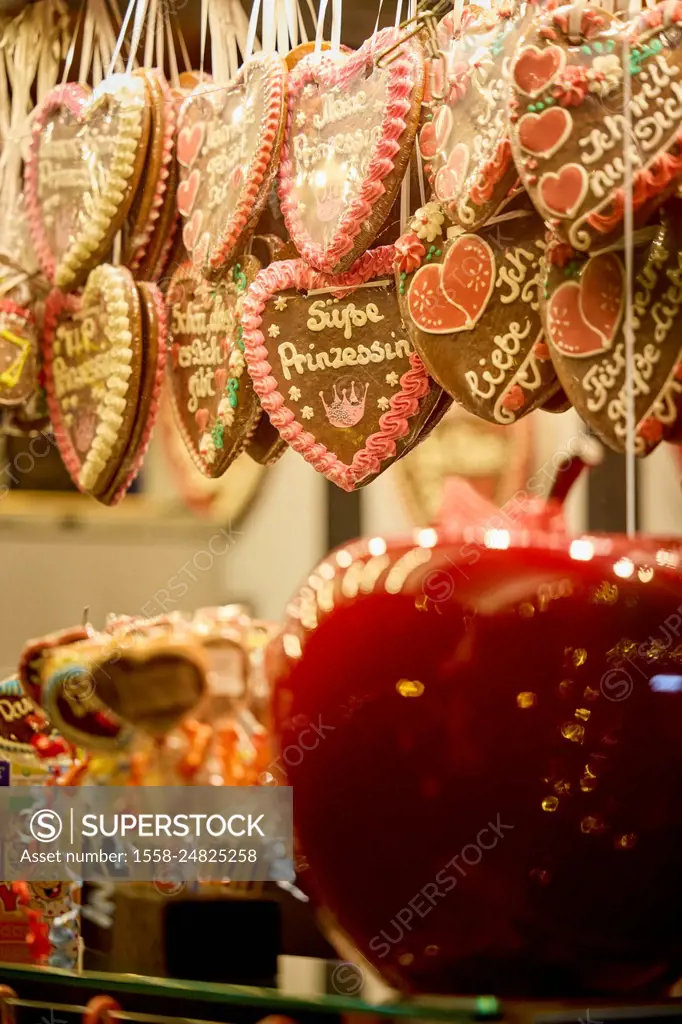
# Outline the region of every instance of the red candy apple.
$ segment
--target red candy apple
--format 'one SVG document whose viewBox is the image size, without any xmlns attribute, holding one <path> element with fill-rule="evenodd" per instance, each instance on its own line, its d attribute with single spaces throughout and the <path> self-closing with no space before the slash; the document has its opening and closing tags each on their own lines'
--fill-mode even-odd
<svg viewBox="0 0 682 1024">
<path fill-rule="evenodd" d="M 464 492 L 464 516 L 406 539 L 358 541 L 325 557 L 291 604 L 287 623 L 268 655 L 281 764 L 293 786 L 297 838 L 307 870 L 302 878 L 327 916 L 390 983 L 410 991 L 480 993 L 529 997 L 566 997 L 590 994 L 627 997 L 660 995 L 682 972 L 682 547 L 681 542 L 619 536 L 567 537 L 556 501 L 542 509 L 521 499 L 505 514 Z"/>
</svg>

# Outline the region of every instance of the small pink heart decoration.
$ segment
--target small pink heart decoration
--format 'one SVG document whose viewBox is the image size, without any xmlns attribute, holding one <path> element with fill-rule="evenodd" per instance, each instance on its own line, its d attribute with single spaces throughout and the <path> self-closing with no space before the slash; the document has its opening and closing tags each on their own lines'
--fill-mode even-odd
<svg viewBox="0 0 682 1024">
<path fill-rule="evenodd" d="M 311 266 L 320 271 L 334 273 L 347 269 L 373 240 L 387 216 L 402 182 L 416 133 L 424 83 L 422 48 L 414 39 L 404 41 L 393 61 L 380 68 L 376 58 L 401 38 L 396 29 L 386 29 L 369 39 L 356 53 L 331 56 L 311 54 L 303 58 L 289 76 L 288 120 L 279 178 L 279 196 L 286 225 L 297 250 Z"/>
<path fill-rule="evenodd" d="M 177 191 L 177 207 L 185 222 L 183 241 L 197 268 L 211 273 L 225 265 L 238 242 L 243 242 L 266 202 L 278 165 L 285 120 L 285 88 L 286 66 L 280 56 L 257 54 L 243 65 L 236 76 L 225 85 L 203 84 L 191 92 L 182 106 L 179 117 L 178 154 L 181 182 Z"/>
<path fill-rule="evenodd" d="M 448 13 L 438 25 L 437 32 L 441 52 L 438 58 L 429 58 L 427 62 L 430 93 L 423 105 L 419 145 L 426 173 L 436 198 L 444 205 L 449 218 L 463 230 L 472 231 L 482 226 L 505 200 L 517 176 L 512 160 L 505 106 L 508 63 L 512 58 L 527 16 L 522 5 L 493 12 L 471 5 L 462 12 L 461 22 Z"/>
<path fill-rule="evenodd" d="M 208 423 L 209 415 L 208 409 L 204 408 L 199 408 L 195 414 L 195 419 L 200 431 L 204 432 Z"/>
</svg>

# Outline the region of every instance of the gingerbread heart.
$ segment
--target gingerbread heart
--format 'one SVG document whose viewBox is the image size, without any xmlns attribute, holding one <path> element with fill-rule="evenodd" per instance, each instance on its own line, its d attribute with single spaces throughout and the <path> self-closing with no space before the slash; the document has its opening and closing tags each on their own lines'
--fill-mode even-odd
<svg viewBox="0 0 682 1024">
<path fill-rule="evenodd" d="M 518 171 L 536 207 L 556 234 L 579 251 L 599 250 L 622 235 L 626 195 L 624 140 L 628 122 L 625 115 L 626 75 L 629 81 L 629 116 L 632 126 L 631 160 L 633 208 L 639 224 L 673 191 L 682 173 L 682 97 L 679 79 L 682 72 L 682 1 L 667 0 L 626 23 L 597 6 L 566 6 L 540 12 L 523 36 L 511 74 L 510 118 L 512 147 Z"/>
<path fill-rule="evenodd" d="M 379 471 L 396 455 L 398 442 L 407 436 L 413 419 L 422 413 L 422 402 L 430 393 L 429 379 L 418 356 L 412 350 L 403 330 L 392 275 L 394 247 L 383 247 L 364 254 L 349 273 L 333 276 L 316 273 L 302 259 L 275 263 L 259 273 L 246 298 L 242 318 L 247 366 L 262 405 L 284 440 L 330 480 L 348 491 Z"/>
<path fill-rule="evenodd" d="M 316 270 L 333 273 L 347 269 L 375 238 L 389 212 L 409 162 L 423 91 L 423 63 L 420 45 L 413 40 L 404 41 L 393 61 L 381 68 L 376 59 L 401 38 L 394 29 L 386 29 L 371 38 L 356 53 L 334 57 L 316 54 L 303 58 L 290 75 L 288 122 L 279 175 L 279 195 L 287 229 L 299 253 Z"/>
<path fill-rule="evenodd" d="M 202 85 L 196 88 L 184 102 L 179 116 L 177 150 L 181 181 L 177 190 L 177 207 L 185 222 L 183 238 L 187 250 L 196 265 L 211 272 L 226 264 L 237 246 L 246 240 L 246 232 L 253 227 L 266 201 L 278 164 L 284 127 L 286 66 L 280 56 L 259 54 L 244 64 L 234 79 L 225 85 Z"/>
<path fill-rule="evenodd" d="M 81 298 L 54 290 L 46 302 L 43 354 L 48 402 L 56 439 L 66 467 L 78 488 L 99 498 L 104 495 L 115 476 L 128 447 L 137 412 L 142 361 L 142 329 L 139 297 L 130 272 L 124 268 L 104 264 L 91 271 Z"/>
<path fill-rule="evenodd" d="M 169 182 L 173 184 L 174 176 L 171 172 L 173 161 L 176 118 L 175 103 L 172 92 L 162 72 L 157 69 L 147 70 L 141 69 L 133 73 L 144 78 L 151 117 L 150 139 L 145 164 L 145 180 L 138 189 L 128 219 L 128 229 L 121 260 L 132 269 L 140 272 L 138 276 L 144 277 L 143 269 L 153 237 L 155 246 L 159 244 L 157 232 L 158 221 L 165 219 L 167 229 L 170 223 L 169 215 L 165 211 L 167 205 L 175 213 L 175 190 L 167 196 Z"/>
<path fill-rule="evenodd" d="M 617 451 L 626 451 L 629 406 L 624 321 L 626 282 L 623 252 L 599 253 L 587 259 L 557 240 L 549 245 L 544 273 L 542 311 L 548 344 L 561 386 L 579 414 L 605 443 Z M 633 323 L 634 331 L 633 386 L 636 454 L 646 455 L 662 440 L 674 437 L 679 432 L 682 404 L 682 238 L 680 200 L 670 201 L 663 207 L 660 226 L 645 230 L 650 240 L 634 248 Z"/>
<path fill-rule="evenodd" d="M 245 368 L 240 317 L 246 289 L 255 278 L 261 266 L 254 257 L 249 256 L 226 272 L 220 280 L 210 283 L 189 263 L 182 264 L 172 277 L 167 295 L 171 331 L 173 339 L 169 369 L 173 407 L 180 432 L 196 466 L 208 477 L 220 477 L 245 446 L 263 413 Z"/>
<path fill-rule="evenodd" d="M 411 340 L 430 374 L 463 408 L 493 423 L 510 424 L 543 404 L 559 387 L 543 336 L 539 307 L 538 283 L 540 263 L 544 250 L 545 225 L 524 196 L 512 200 L 499 219 L 474 234 L 446 228 L 442 210 L 434 202 L 416 213 L 410 232 L 396 243 L 400 306 Z"/>
<path fill-rule="evenodd" d="M 140 373 L 139 401 L 130 438 L 115 475 L 107 490 L 99 496 L 99 500 L 108 505 L 114 505 L 120 502 L 126 494 L 139 473 L 150 442 L 158 413 L 166 363 L 168 329 L 165 303 L 160 289 L 150 282 L 137 283 L 142 323 L 142 359 Z"/>
<path fill-rule="evenodd" d="M 38 350 L 37 329 L 33 315 L 30 310 L 9 299 L 1 299 L 0 304 L 0 406 L 16 406 L 21 405 L 30 398 L 36 389 L 37 377 L 37 356 Z"/>
<path fill-rule="evenodd" d="M 25 184 L 31 237 L 42 268 L 49 280 L 61 289 L 74 289 L 108 252 L 131 207 L 145 158 L 150 122 L 144 78 L 135 75 L 115 74 L 104 80 L 92 93 L 86 87 L 71 83 L 53 88 L 35 110 L 31 147 L 25 170 Z"/>
<path fill-rule="evenodd" d="M 511 153 L 506 111 L 507 69 L 529 17 L 529 5 L 522 3 L 511 9 L 487 11 L 477 7 L 464 10 L 461 26 L 449 13 L 439 24 L 438 33 L 441 50 L 439 57 L 428 61 L 427 68 L 431 83 L 429 102 L 424 105 L 418 145 L 435 198 L 442 204 L 453 222 L 471 231 L 481 227 L 502 203 L 517 176 Z"/>
</svg>

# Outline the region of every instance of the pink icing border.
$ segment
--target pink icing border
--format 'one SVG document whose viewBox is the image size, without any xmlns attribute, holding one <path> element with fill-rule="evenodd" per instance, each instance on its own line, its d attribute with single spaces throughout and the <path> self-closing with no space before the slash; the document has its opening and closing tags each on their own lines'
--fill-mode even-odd
<svg viewBox="0 0 682 1024">
<path fill-rule="evenodd" d="M 323 55 L 319 60 L 314 56 L 304 58 L 289 76 L 289 100 L 287 125 L 280 164 L 278 192 L 286 226 L 298 251 L 305 260 L 319 271 L 331 273 L 343 257 L 352 251 L 355 239 L 372 213 L 372 207 L 385 191 L 383 181 L 394 169 L 396 156 L 400 151 L 399 139 L 407 129 L 407 118 L 412 107 L 410 96 L 418 82 L 422 60 L 408 39 L 398 57 L 388 65 L 389 75 L 386 106 L 382 126 L 382 135 L 357 198 L 347 208 L 340 221 L 332 243 L 326 248 L 312 240 L 303 222 L 294 182 L 295 177 L 290 142 L 293 127 L 294 105 L 307 84 L 314 81 L 320 82 L 324 89 L 346 86 L 362 69 L 374 64 L 375 54 L 394 44 L 401 35 L 396 29 L 388 28 L 367 40 L 360 49 L 342 61 L 333 60 Z"/>
<path fill-rule="evenodd" d="M 211 250 L 208 259 L 211 269 L 216 270 L 227 263 L 232 252 L 241 239 L 241 235 L 253 214 L 263 182 L 271 172 L 276 171 L 280 154 L 275 147 L 284 115 L 286 67 L 281 57 L 275 54 L 264 55 L 257 54 L 241 67 L 238 73 L 230 82 L 229 86 L 241 84 L 249 67 L 259 63 L 262 67 L 265 94 L 264 109 L 260 127 L 261 143 L 254 154 L 246 170 L 239 198 L 234 211 Z M 195 96 L 220 88 L 215 85 L 201 84 L 183 102 L 177 122 L 178 135 L 182 128 L 184 118 Z"/>
<path fill-rule="evenodd" d="M 43 225 L 38 193 L 39 143 L 40 136 L 50 117 L 65 108 L 73 117 L 80 118 L 84 109 L 88 104 L 91 94 L 91 89 L 76 83 L 68 83 L 52 89 L 34 111 L 31 145 L 24 173 L 24 186 L 29 229 L 32 244 L 41 266 L 50 283 L 54 283 L 55 258 Z"/>
<path fill-rule="evenodd" d="M 114 506 L 120 502 L 139 473 L 150 442 L 159 411 L 160 399 L 165 374 L 168 346 L 168 322 L 164 298 L 158 286 L 150 282 L 145 282 L 150 291 L 157 323 L 158 341 L 157 366 L 152 388 L 152 399 L 143 433 L 141 436 L 131 469 L 124 481 L 114 493 L 108 504 Z M 140 304 L 146 300 L 140 294 Z"/>
<path fill-rule="evenodd" d="M 55 288 L 48 295 L 45 303 L 44 322 L 41 352 L 45 377 L 45 388 L 50 417 L 58 447 L 66 468 L 76 486 L 81 490 L 78 479 L 82 463 L 74 447 L 69 434 L 63 423 L 61 406 L 54 395 L 53 356 L 53 343 L 59 317 L 64 310 L 69 314 L 79 311 L 81 304 L 80 296 L 64 292 Z"/>
<path fill-rule="evenodd" d="M 272 424 L 288 444 L 331 481 L 348 491 L 368 476 L 380 471 L 381 463 L 395 454 L 395 442 L 406 435 L 409 429 L 408 420 L 417 413 L 420 399 L 428 393 L 430 381 L 420 357 L 414 351 L 410 355 L 411 368 L 400 379 L 401 390 L 391 397 L 389 410 L 380 417 L 378 431 L 367 438 L 364 448 L 356 452 L 350 465 L 344 463 L 306 430 L 287 407 L 273 375 L 264 336 L 261 330 L 262 314 L 268 300 L 280 291 L 292 288 L 302 290 L 362 284 L 371 279 L 386 274 L 392 274 L 395 255 L 394 246 L 385 246 L 363 254 L 348 272 L 334 276 L 323 274 L 312 269 L 302 259 L 276 262 L 260 272 L 248 291 L 243 307 L 242 322 L 246 361 L 254 388 Z"/>
<path fill-rule="evenodd" d="M 163 108 L 164 134 L 163 149 L 159 174 L 156 184 L 154 197 L 147 221 L 143 229 L 139 234 L 140 239 L 139 244 L 128 261 L 129 268 L 133 271 L 137 270 L 144 259 L 155 226 L 160 214 L 167 187 L 174 151 L 176 119 L 176 105 L 170 88 L 162 72 L 157 69 L 151 69 L 147 74 L 154 75 L 161 88 L 163 96 L 162 104 Z"/>
</svg>

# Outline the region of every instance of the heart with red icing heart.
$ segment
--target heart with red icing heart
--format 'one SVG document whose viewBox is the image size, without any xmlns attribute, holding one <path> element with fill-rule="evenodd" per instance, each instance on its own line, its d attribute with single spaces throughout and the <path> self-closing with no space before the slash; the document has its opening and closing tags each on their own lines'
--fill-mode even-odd
<svg viewBox="0 0 682 1024">
<path fill-rule="evenodd" d="M 419 146 L 427 175 L 437 199 L 442 202 L 450 219 L 464 230 L 474 230 L 483 225 L 504 201 L 517 176 L 512 159 L 505 110 L 507 66 L 512 58 L 529 13 L 519 4 L 514 10 L 492 11 L 474 7 L 464 9 L 461 24 L 449 14 L 438 25 L 440 55 L 427 59 L 427 76 L 430 86 L 422 111 Z"/>
<path fill-rule="evenodd" d="M 299 253 L 316 270 L 333 273 L 348 269 L 357 257 L 371 244 L 392 206 L 408 164 L 417 128 L 424 83 L 422 48 L 415 38 L 405 40 L 384 66 L 376 58 L 402 38 L 395 29 L 384 29 L 353 53 L 332 56 L 312 54 L 303 58 L 290 75 L 288 120 L 279 177 L 279 197 L 287 229 Z"/>
<path fill-rule="evenodd" d="M 560 47 L 549 44 L 543 50 L 533 45 L 527 46 L 515 63 L 514 76 L 517 87 L 530 97 L 534 97 L 545 89 L 553 80 L 559 71 L 564 67 L 566 60 L 566 52 Z"/>
<path fill-rule="evenodd" d="M 144 163 L 151 122 L 143 76 L 115 74 L 105 79 L 92 93 L 85 86 L 69 83 L 55 87 L 38 106 L 34 114 L 31 146 L 25 170 L 25 189 L 31 238 L 43 271 L 51 282 L 64 289 L 71 289 L 83 281 L 89 270 L 107 255 L 130 210 Z"/>
<path fill-rule="evenodd" d="M 622 318 L 624 303 L 624 268 L 620 257 L 613 253 L 599 255 L 588 261 L 579 283 L 573 280 L 566 281 L 555 290 L 547 301 L 546 312 L 547 335 L 554 347 L 564 355 L 583 357 L 601 353 L 610 349 Z"/>
<path fill-rule="evenodd" d="M 447 202 L 458 195 L 466 177 L 470 159 L 469 147 L 464 143 L 458 143 L 451 151 L 445 164 L 436 174 L 434 184 L 434 191 L 437 198 L 443 202 Z"/>
<path fill-rule="evenodd" d="M 442 106 L 432 119 L 424 124 L 419 133 L 418 143 L 422 158 L 429 159 L 435 157 L 438 152 L 446 146 L 449 138 L 453 123 L 453 117 L 452 112 L 448 106 Z"/>
<path fill-rule="evenodd" d="M 537 282 L 545 245 L 545 226 L 524 195 L 510 201 L 503 214 L 505 222 L 447 238 L 447 222 L 439 223 L 439 204 L 431 203 L 415 214 L 410 233 L 396 242 L 398 283 L 401 310 L 411 340 L 432 377 L 466 410 L 491 422 L 508 425 L 545 403 L 558 389 L 558 381 L 543 336 Z"/>
<path fill-rule="evenodd" d="M 626 286 L 623 254 L 616 252 L 600 253 L 587 260 L 556 239 L 548 248 L 541 287 L 543 321 L 552 358 L 560 383 L 577 412 L 603 441 L 618 452 L 626 451 L 629 417 L 627 354 L 624 321 Z M 682 234 L 679 199 L 664 205 L 659 226 L 651 226 L 648 240 L 636 245 L 633 251 L 633 390 L 636 454 L 646 455 L 662 440 L 675 437 L 679 433 L 682 390 L 679 369 L 682 359 L 682 290 L 677 283 L 682 267 Z"/>
<path fill-rule="evenodd" d="M 524 186 L 548 225 L 577 251 L 597 251 L 620 239 L 626 202 L 626 163 L 623 159 L 623 124 L 632 119 L 631 155 L 633 208 L 637 224 L 644 223 L 654 210 L 673 191 L 682 174 L 682 130 L 680 126 L 679 77 L 682 72 L 682 0 L 673 0 L 662 7 L 645 11 L 632 21 L 618 18 L 602 7 L 584 5 L 578 19 L 572 7 L 541 10 L 523 34 L 511 70 L 508 106 L 513 156 Z"/>
<path fill-rule="evenodd" d="M 443 262 L 422 265 L 413 276 L 407 291 L 407 303 L 411 319 L 420 330 L 435 334 L 448 334 L 472 328 L 484 313 L 493 290 L 495 279 L 495 257 L 489 244 L 474 234 L 465 234 L 457 237 L 448 249 Z"/>
<path fill-rule="evenodd" d="M 418 425 L 427 421 L 440 395 L 440 389 L 432 387 L 421 360 L 412 350 L 402 326 L 394 284 L 390 278 L 395 254 L 392 246 L 367 251 L 344 275 L 325 275 L 314 271 L 302 260 L 276 262 L 260 272 L 245 301 L 242 321 L 247 363 L 253 385 L 272 424 L 286 442 L 331 481 L 350 491 L 383 470 L 400 453 L 401 445 Z"/>
<path fill-rule="evenodd" d="M 196 266 L 210 274 L 229 262 L 235 247 L 246 240 L 266 202 L 278 165 L 285 120 L 285 87 L 286 65 L 277 54 L 257 54 L 244 64 L 234 78 L 225 85 L 203 84 L 194 89 L 183 103 L 178 120 L 178 161 L 181 181 L 177 190 L 177 208 L 184 219 L 183 242 Z"/>
</svg>

